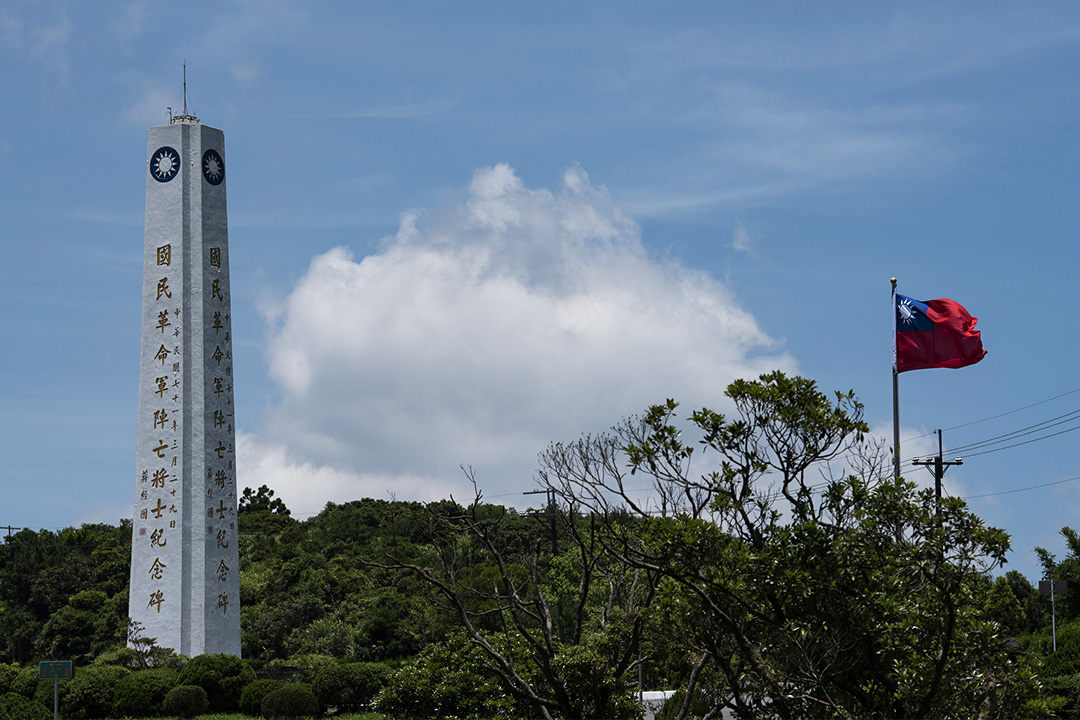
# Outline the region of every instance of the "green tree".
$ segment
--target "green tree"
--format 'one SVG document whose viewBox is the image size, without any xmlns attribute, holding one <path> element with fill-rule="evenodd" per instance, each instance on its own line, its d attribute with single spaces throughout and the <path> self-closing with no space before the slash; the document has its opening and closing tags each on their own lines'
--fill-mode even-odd
<svg viewBox="0 0 1080 720">
<path fill-rule="evenodd" d="M 1080 535 L 1070 527 L 1063 527 L 1060 532 L 1066 542 L 1067 554 L 1060 562 L 1055 555 L 1040 547 L 1036 547 L 1035 551 L 1043 569 L 1043 580 L 1064 580 L 1068 583 L 1070 591 L 1074 588 L 1080 588 Z M 1056 608 L 1058 623 L 1064 623 L 1080 617 L 1080 592 L 1069 592 L 1063 597 L 1056 598 Z M 1049 609 L 1049 598 L 1044 603 Z"/>
<path fill-rule="evenodd" d="M 419 720 L 449 718 L 487 718 L 528 716 L 528 707 L 518 703 L 501 686 L 497 676 L 485 670 L 484 652 L 462 631 L 453 632 L 443 641 L 429 644 L 411 661 L 392 674 L 374 700 L 375 710 L 392 718 Z"/>
<path fill-rule="evenodd" d="M 124 607 L 119 609 L 117 602 L 111 602 L 106 593 L 96 589 L 79 591 L 67 599 L 67 604 L 56 611 L 44 625 L 35 644 L 36 654 L 41 657 L 63 658 L 72 660 L 78 665 L 86 665 L 100 652 L 124 640 L 127 616 L 126 591 L 122 596 Z"/>
<path fill-rule="evenodd" d="M 122 639 L 125 620 L 131 532 L 130 521 L 117 526 L 86 524 L 78 528 L 66 528 L 58 532 L 22 530 L 7 538 L 0 555 L 0 647 L 13 661 L 28 661 L 36 654 L 67 653 L 86 656 Z"/>
<path fill-rule="evenodd" d="M 630 567 L 605 552 L 601 534 L 611 531 L 582 516 L 576 502 L 554 509 L 558 534 L 565 549 L 554 563 L 548 526 L 484 502 L 479 491 L 467 508 L 454 503 L 429 505 L 425 523 L 433 539 L 430 555 L 422 559 L 406 559 L 392 548 L 384 550 L 385 561 L 363 560 L 370 566 L 406 573 L 424 580 L 441 595 L 443 604 L 454 614 L 462 630 L 485 659 L 481 667 L 498 681 L 503 690 L 544 718 L 607 718 L 636 717 L 641 707 L 628 700 L 636 683 L 636 668 L 647 608 L 656 593 L 660 577 L 648 569 Z"/>
<path fill-rule="evenodd" d="M 881 448 L 866 444 L 863 409 L 852 393 L 825 396 L 811 380 L 772 373 L 754 381 L 735 381 L 726 390 L 736 412 L 733 420 L 705 408 L 688 418 L 700 437 L 695 444 L 683 441 L 674 401 L 651 408 L 645 417 L 627 420 L 610 434 L 552 447 L 541 460 L 541 476 L 565 502 L 577 502 L 604 521 L 608 551 L 626 565 L 660 574 L 683 589 L 696 652 L 687 698 L 709 666 L 725 685 L 713 713 L 725 706 L 740 717 L 843 717 L 1018 716 L 1038 691 L 997 642 L 997 625 L 984 619 L 981 589 L 988 571 L 1005 560 L 1009 535 L 984 525 L 958 498 L 945 498 L 938 511 L 933 494 L 883 472 Z M 645 478 L 654 486 L 655 506 L 640 505 L 638 488 Z M 641 519 L 637 527 L 624 522 L 627 511 Z"/>
</svg>

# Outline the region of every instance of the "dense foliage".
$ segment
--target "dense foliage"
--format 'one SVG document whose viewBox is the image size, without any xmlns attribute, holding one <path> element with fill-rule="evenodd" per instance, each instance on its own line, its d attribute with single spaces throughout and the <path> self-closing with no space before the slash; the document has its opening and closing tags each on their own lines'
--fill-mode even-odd
<svg viewBox="0 0 1080 720">
<path fill-rule="evenodd" d="M 257 679 L 245 687 L 242 693 L 240 701 L 240 711 L 246 715 L 255 716 L 261 715 L 262 704 L 266 696 L 284 686 L 282 682 L 270 679 Z"/>
<path fill-rule="evenodd" d="M 181 686 L 199 686 L 205 691 L 211 712 L 230 712 L 239 709 L 241 695 L 245 686 L 256 680 L 255 672 L 251 667 L 236 656 L 224 654 L 205 654 L 193 658 L 185 663 L 179 675 L 178 681 Z"/>
<path fill-rule="evenodd" d="M 123 717 L 156 717 L 162 715 L 164 698 L 170 690 L 179 685 L 179 673 L 169 668 L 134 671 L 121 679 L 115 687 L 113 697 L 113 710 L 115 715 Z"/>
<path fill-rule="evenodd" d="M 52 711 L 40 703 L 26 698 L 22 695 L 11 692 L 0 693 L 0 720 L 47 720 L 53 717 Z"/>
<path fill-rule="evenodd" d="M 37 660 L 74 659 L 76 678 L 61 683 L 61 712 L 68 718 L 169 713 L 164 700 L 205 696 L 210 711 L 258 714 L 271 694 L 340 713 L 375 709 L 391 717 L 637 717 L 638 677 L 647 689 L 680 689 L 664 717 L 690 718 L 727 711 L 743 717 L 1032 717 L 1080 713 L 1080 534 L 1064 528 L 1065 558 L 1038 549 L 1046 577 L 1071 582 L 1071 593 L 1056 599 L 1057 651 L 1053 649 L 1049 601 L 1018 571 L 999 573 L 1009 536 L 984 524 L 954 497 L 941 501 L 892 475 L 878 450 L 865 442 L 861 406 L 851 394 L 824 395 L 811 381 L 775 374 L 730 385 L 731 417 L 705 409 L 680 418 L 677 404 L 668 401 L 599 435 L 553 445 L 542 455 L 538 476 L 549 492 L 547 505 L 529 514 L 487 503 L 479 493 L 467 502 L 417 503 L 370 499 L 328 504 L 318 515 L 298 521 L 268 487 L 244 491 L 239 510 L 243 661 L 227 656 L 183 657 L 157 646 L 126 619 L 131 524 L 97 524 L 55 531 L 20 530 L 0 548 L 0 707 L 51 708 L 53 685 L 37 681 Z M 652 485 L 652 503 L 639 506 L 640 488 Z"/>
<path fill-rule="evenodd" d="M 318 673 L 313 683 L 313 690 L 320 704 L 324 707 L 333 707 L 338 712 L 358 712 L 367 709 L 380 689 L 386 684 L 390 671 L 385 665 L 380 663 L 358 662 L 359 663 L 336 664 L 328 666 Z"/>
<path fill-rule="evenodd" d="M 206 691 L 202 687 L 195 685 L 180 685 L 169 691 L 166 695 L 163 702 L 163 709 L 166 715 L 182 718 L 192 718 L 205 712 L 209 707 L 209 702 Z"/>
<path fill-rule="evenodd" d="M 125 668 L 114 666 L 90 666 L 79 670 L 74 678 L 61 684 L 65 685 L 66 693 L 64 697 L 65 716 L 77 720 L 90 720 L 107 717 L 112 713 L 116 687 L 130 672 Z M 42 696 L 39 687 L 38 700 Z M 45 686 L 53 685 L 46 681 Z"/>
<path fill-rule="evenodd" d="M 271 692 L 264 698 L 261 709 L 262 717 L 270 720 L 309 717 L 319 714 L 320 708 L 319 703 L 312 692 L 303 685 L 288 685 Z"/>
</svg>

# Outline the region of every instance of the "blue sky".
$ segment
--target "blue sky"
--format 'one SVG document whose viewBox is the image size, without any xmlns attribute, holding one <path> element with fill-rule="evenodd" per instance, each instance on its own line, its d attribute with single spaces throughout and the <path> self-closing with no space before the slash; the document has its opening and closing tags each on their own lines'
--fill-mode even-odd
<svg viewBox="0 0 1080 720">
<path fill-rule="evenodd" d="M 969 369 L 906 372 L 900 381 L 904 455 L 932 452 L 934 428 L 945 428 L 945 451 L 1043 422 L 1077 409 L 1075 303 L 1080 11 L 1074 4 L 602 3 L 57 2 L 0 2 L 0 398 L 0 524 L 51 528 L 127 516 L 132 499 L 147 126 L 167 123 L 166 107 L 181 108 L 181 66 L 187 61 L 189 111 L 226 134 L 240 482 L 272 485 L 298 516 L 362 496 L 422 499 L 468 494 L 459 465 L 473 465 L 487 497 L 524 506 L 538 453 L 547 443 L 601 430 L 665 397 L 721 409 L 729 380 L 777 368 L 815 378 L 824 389 L 855 389 L 878 431 L 891 431 L 889 277 L 914 298 L 952 297 L 977 316 L 989 356 Z M 1011 564 L 1035 579 L 1034 545 L 1061 552 L 1060 527 L 1079 523 L 1080 465 L 1074 452 L 1079 432 L 970 458 L 947 474 L 946 488 L 1015 538 Z"/>
</svg>

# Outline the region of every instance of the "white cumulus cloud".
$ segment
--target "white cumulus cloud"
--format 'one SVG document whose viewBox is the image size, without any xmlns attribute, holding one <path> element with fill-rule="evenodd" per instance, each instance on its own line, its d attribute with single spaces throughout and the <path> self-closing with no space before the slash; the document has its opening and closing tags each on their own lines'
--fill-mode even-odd
<svg viewBox="0 0 1080 720">
<path fill-rule="evenodd" d="M 394 493 L 401 499 L 426 499 L 467 492 L 459 465 L 472 465 L 487 495 L 504 495 L 503 503 L 521 503 L 510 495 L 531 488 L 536 456 L 549 442 L 603 429 L 670 396 L 690 407 L 723 407 L 723 390 L 731 380 L 777 369 L 795 372 L 795 363 L 717 279 L 672 260 L 656 259 L 642 242 L 639 228 L 602 186 L 593 185 L 581 167 L 567 169 L 557 190 L 529 189 L 507 164 L 476 170 L 464 203 L 440 213 L 406 212 L 395 235 L 384 240 L 381 251 L 358 259 L 340 246 L 314 258 L 305 275 L 273 311 L 267 348 L 270 376 L 281 388 L 281 400 L 269 412 L 259 433 L 241 442 L 241 482 L 254 487 L 267 481 L 289 503 L 304 496 L 337 501 Z"/>
</svg>

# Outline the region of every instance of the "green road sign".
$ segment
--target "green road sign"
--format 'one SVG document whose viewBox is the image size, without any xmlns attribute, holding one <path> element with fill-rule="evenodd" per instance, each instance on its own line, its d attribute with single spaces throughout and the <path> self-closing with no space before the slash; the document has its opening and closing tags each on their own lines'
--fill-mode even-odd
<svg viewBox="0 0 1080 720">
<path fill-rule="evenodd" d="M 73 676 L 73 665 L 72 661 L 49 661 L 39 663 L 39 680 L 50 680 L 71 679 Z"/>
</svg>

